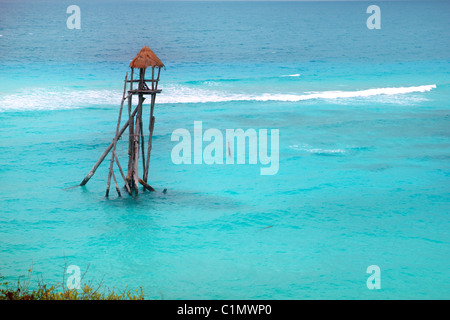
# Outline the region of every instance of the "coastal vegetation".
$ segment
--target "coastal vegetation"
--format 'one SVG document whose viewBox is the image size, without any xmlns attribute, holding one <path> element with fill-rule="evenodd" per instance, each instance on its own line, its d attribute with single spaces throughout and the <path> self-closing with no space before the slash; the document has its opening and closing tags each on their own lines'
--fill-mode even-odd
<svg viewBox="0 0 450 320">
<path fill-rule="evenodd" d="M 79 289 L 69 289 L 63 279 L 62 283 L 52 284 L 45 283 L 42 279 L 38 279 L 37 284 L 31 289 L 32 279 L 32 269 L 29 269 L 27 276 L 18 278 L 17 282 L 6 281 L 4 276 L 0 275 L 0 300 L 144 300 L 145 296 L 142 286 L 138 289 L 132 291 L 128 286 L 123 290 L 117 291 L 114 287 L 110 289 L 103 287 L 102 281 L 95 286 L 92 281 L 82 284 Z"/>
</svg>

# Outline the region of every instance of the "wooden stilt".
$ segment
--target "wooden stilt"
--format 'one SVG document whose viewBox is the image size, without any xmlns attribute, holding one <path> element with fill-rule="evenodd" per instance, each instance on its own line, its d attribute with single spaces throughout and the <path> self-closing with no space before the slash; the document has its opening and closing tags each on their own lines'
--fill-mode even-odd
<svg viewBox="0 0 450 320">
<path fill-rule="evenodd" d="M 152 90 L 154 90 L 155 84 L 154 79 L 154 75 L 155 67 L 152 67 Z"/>
<path fill-rule="evenodd" d="M 111 158 L 107 183 L 106 197 L 108 197 L 110 185 L 111 177 L 114 173 L 113 172 L 113 166 L 115 157 L 114 156 L 117 144 L 118 137 L 121 119 L 124 101 L 125 101 L 126 87 L 127 83 L 128 73 L 126 73 L 124 84 L 123 95 L 120 107 L 117 126 L 116 127 L 116 131 L 115 136 L 113 142 L 113 146 Z M 117 181 L 116 184 L 117 186 Z M 120 190 L 119 193 L 120 195 Z"/>
<path fill-rule="evenodd" d="M 128 120 L 129 124 L 129 152 L 128 150 L 129 157 L 128 170 L 127 175 L 127 179 L 129 182 L 130 186 L 133 186 L 132 179 L 132 160 L 134 156 L 134 115 L 130 115 Z M 130 107 L 132 102 L 130 96 L 129 105 Z"/>
<path fill-rule="evenodd" d="M 141 93 L 139 96 L 138 111 L 136 115 L 136 119 L 134 137 L 134 146 L 132 162 L 132 174 L 133 186 L 136 197 L 138 193 L 139 177 L 139 159 L 140 137 L 140 122 L 142 118 L 142 109 L 143 103 L 145 99 Z"/>
<path fill-rule="evenodd" d="M 140 68 L 139 81 L 138 89 L 143 90 L 144 88 L 145 73 L 145 69 L 144 68 Z"/>
<path fill-rule="evenodd" d="M 150 113 L 149 130 L 149 136 L 147 154 L 147 159 L 146 166 L 144 170 L 144 174 L 143 179 L 146 183 L 148 179 L 149 166 L 151 153 L 152 145 L 152 139 L 154 127 L 155 118 L 153 115 L 154 108 L 156 96 L 156 94 L 152 94 L 151 107 Z"/>
<path fill-rule="evenodd" d="M 99 159 L 94 165 L 86 176 L 80 184 L 80 186 L 84 186 L 90 179 L 93 176 L 100 165 L 106 157 L 111 149 L 113 148 L 114 142 L 110 142 L 112 143 L 108 146 Z M 124 124 L 119 133 L 119 138 L 128 127 L 129 126 L 129 122 L 128 122 Z M 131 115 L 133 118 L 137 111 L 137 107 Z"/>
<path fill-rule="evenodd" d="M 145 171 L 146 166 L 145 149 L 145 141 L 143 131 L 143 127 L 142 116 L 140 119 L 140 129 L 141 143 L 142 161 L 142 166 L 144 173 Z"/>
<path fill-rule="evenodd" d="M 144 174 L 144 181 L 147 182 L 149 170 L 149 166 L 151 153 L 152 145 L 152 137 L 154 129 L 155 117 L 153 116 L 151 120 L 151 122 L 149 128 L 150 134 L 149 132 L 149 137 L 147 153 L 147 159 L 146 166 Z"/>
<path fill-rule="evenodd" d="M 121 195 L 120 190 L 114 173 L 112 170 L 112 176 L 115 183 L 116 190 L 118 194 L 119 197 L 121 197 Z M 109 194 L 109 189 L 108 192 Z"/>
<path fill-rule="evenodd" d="M 139 121 L 140 120 L 136 119 L 136 124 L 134 136 L 134 147 L 132 164 L 133 176 L 132 174 L 133 180 L 133 185 L 135 193 L 135 196 L 139 195 L 138 194 L 138 189 L 139 169 L 139 147 L 140 135 L 139 131 L 140 131 L 139 125 Z"/>
<path fill-rule="evenodd" d="M 128 100 L 129 124 L 130 124 L 129 129 L 129 140 L 128 153 L 129 159 L 128 163 L 127 178 L 128 183 L 131 187 L 133 185 L 132 182 L 131 176 L 132 172 L 132 166 L 131 168 L 133 153 L 133 136 L 134 130 L 133 126 L 134 120 L 133 116 L 131 115 L 132 101 L 132 96 L 130 96 Z M 133 90 L 133 82 L 134 68 L 131 68 L 130 91 Z"/>
<path fill-rule="evenodd" d="M 161 67 L 158 67 L 158 73 L 155 86 L 155 89 L 156 91 L 158 86 L 159 80 L 160 75 Z"/>
<path fill-rule="evenodd" d="M 147 190 L 151 191 L 155 191 L 155 189 L 149 185 L 144 181 L 141 179 L 139 179 L 139 183 L 141 183 Z"/>
<path fill-rule="evenodd" d="M 116 152 L 114 152 L 115 160 L 116 163 L 119 169 L 121 175 L 125 183 L 125 186 L 129 195 L 132 195 L 131 190 L 129 186 L 126 178 L 124 174 L 121 166 L 118 159 Z"/>
</svg>

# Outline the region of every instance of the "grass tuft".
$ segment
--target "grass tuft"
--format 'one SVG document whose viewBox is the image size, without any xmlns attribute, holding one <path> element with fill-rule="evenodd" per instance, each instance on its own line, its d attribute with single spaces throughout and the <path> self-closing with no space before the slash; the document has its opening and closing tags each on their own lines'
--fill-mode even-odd
<svg viewBox="0 0 450 320">
<path fill-rule="evenodd" d="M 37 289 L 30 290 L 30 286 L 32 274 L 32 269 L 30 268 L 25 279 L 18 278 L 17 285 L 7 281 L 6 282 L 4 277 L 0 275 L 0 300 L 145 300 L 145 295 L 142 286 L 137 289 L 133 292 L 127 286 L 122 292 L 116 292 L 115 287 L 111 290 L 107 289 L 107 293 L 99 291 L 102 287 L 102 282 L 94 288 L 91 282 L 80 285 L 80 289 L 68 289 L 65 285 L 65 283 L 53 285 L 45 284 L 42 279 L 38 281 Z"/>
</svg>

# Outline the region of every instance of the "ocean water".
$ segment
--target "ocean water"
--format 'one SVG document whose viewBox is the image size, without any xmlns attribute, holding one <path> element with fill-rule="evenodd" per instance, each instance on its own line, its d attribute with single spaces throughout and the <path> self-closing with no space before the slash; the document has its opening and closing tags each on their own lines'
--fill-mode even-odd
<svg viewBox="0 0 450 320">
<path fill-rule="evenodd" d="M 102 282 L 107 288 L 143 287 L 148 298 L 181 299 L 449 299 L 450 287 L 449 272 L 450 98 L 450 5 L 447 1 L 377 2 L 212 2 L 80 1 L 0 1 L 0 274 L 14 282 L 32 266 L 34 276 L 51 283 L 62 282 L 65 264 L 79 266 L 87 281 Z M 159 84 L 163 91 L 156 99 L 155 124 L 149 182 L 158 192 L 143 192 L 136 198 L 118 197 L 112 188 L 110 198 L 104 198 L 109 156 L 86 186 L 71 188 L 80 183 L 114 136 L 127 65 L 144 44 L 150 46 L 166 65 Z M 202 121 L 203 129 L 279 129 L 279 169 L 276 175 L 260 175 L 261 165 L 177 165 L 172 162 L 172 132 L 181 127 L 193 132 L 194 121 Z M 381 10 L 381 30 L 371 30 L 366 27 L 368 5 L 377 3 Z M 73 3 L 81 8 L 81 30 L 68 30 L 66 8 Z M 381 272 L 381 290 L 369 290 L 366 284 L 369 265 L 379 265 Z M 122 166 L 126 166 L 126 134 L 117 147 Z"/>
</svg>

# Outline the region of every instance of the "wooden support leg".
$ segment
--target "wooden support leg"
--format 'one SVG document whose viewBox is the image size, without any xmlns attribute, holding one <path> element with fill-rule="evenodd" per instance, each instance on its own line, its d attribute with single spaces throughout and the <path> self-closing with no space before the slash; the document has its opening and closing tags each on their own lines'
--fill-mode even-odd
<svg viewBox="0 0 450 320">
<path fill-rule="evenodd" d="M 146 166 L 144 170 L 144 174 L 143 179 L 146 183 L 148 179 L 149 166 L 151 153 L 152 145 L 152 140 L 153 132 L 154 128 L 155 118 L 153 115 L 154 108 L 155 102 L 156 94 L 152 94 L 151 109 L 150 114 L 149 133 L 149 137 L 147 153 L 147 159 Z"/>
<path fill-rule="evenodd" d="M 138 194 L 138 182 L 139 176 L 138 178 L 139 172 L 138 168 L 139 166 L 139 139 L 140 141 L 139 125 L 138 118 L 136 121 L 136 127 L 134 137 L 134 147 L 132 167 L 133 173 L 133 185 L 136 197 Z"/>
<path fill-rule="evenodd" d="M 138 195 L 139 177 L 139 158 L 140 136 L 140 123 L 142 120 L 142 106 L 145 99 L 141 93 L 139 96 L 138 111 L 136 115 L 136 119 L 134 137 L 134 148 L 132 162 L 132 174 L 133 186 L 136 196 Z"/>
<path fill-rule="evenodd" d="M 140 131 L 141 143 L 142 161 L 142 167 L 145 173 L 146 164 L 145 151 L 145 142 L 144 138 L 143 129 L 142 116 L 140 119 Z"/>
<path fill-rule="evenodd" d="M 123 95 L 119 112 L 118 122 L 116 128 L 116 133 L 113 142 L 113 146 L 108 176 L 107 183 L 106 197 L 108 197 L 109 193 L 110 183 L 112 174 L 113 175 L 114 175 L 113 168 L 114 160 L 114 156 L 116 148 L 118 138 L 121 119 L 123 107 L 124 102 L 126 98 L 125 99 L 127 80 L 128 76 L 128 72 L 127 71 L 125 78 L 124 84 Z M 116 185 L 116 189 L 117 187 L 117 181 L 115 181 Z M 119 192 L 118 190 L 119 194 L 120 196 L 120 190 Z"/>
<path fill-rule="evenodd" d="M 146 189 L 150 191 L 155 191 L 155 189 L 149 185 L 144 181 L 141 179 L 139 179 L 139 183 L 141 183 L 145 188 Z"/>
<path fill-rule="evenodd" d="M 119 197 L 121 197 L 121 195 L 120 190 L 114 173 L 112 170 L 112 176 L 115 183 L 116 190 L 118 194 Z M 109 193 L 109 190 L 108 191 Z"/>
<path fill-rule="evenodd" d="M 144 181 L 147 182 L 149 169 L 149 165 L 151 153 L 152 145 L 152 138 L 155 120 L 155 117 L 152 117 L 149 129 L 150 132 L 149 137 L 147 155 L 147 159 L 146 166 L 144 174 Z"/>
<path fill-rule="evenodd" d="M 129 122 L 128 120 L 129 126 L 129 146 L 128 153 L 129 157 L 128 166 L 127 179 L 130 186 L 133 187 L 133 182 L 132 175 L 133 167 L 132 167 L 134 152 L 134 115 L 129 115 Z M 132 101 L 132 96 L 130 96 L 128 102 L 129 109 L 129 113 L 130 113 Z M 135 109 L 138 110 L 139 106 Z"/>
<path fill-rule="evenodd" d="M 132 195 L 131 190 L 128 183 L 118 159 L 117 155 L 114 151 L 115 160 L 118 167 L 121 175 L 125 183 L 125 186 L 129 195 Z"/>
<path fill-rule="evenodd" d="M 114 152 L 114 156 L 116 160 L 117 167 L 119 168 L 120 174 L 121 175 L 123 180 L 125 183 L 125 188 L 126 188 L 128 193 L 131 197 L 132 194 L 131 193 L 130 185 L 129 187 L 127 179 L 123 173 L 122 167 L 121 167 L 119 162 L 119 158 L 117 158 L 117 153 Z"/>
<path fill-rule="evenodd" d="M 114 142 L 111 142 L 111 143 L 106 149 L 99 159 L 94 165 L 86 176 L 80 184 L 80 186 L 84 186 L 90 179 L 95 173 L 95 172 L 111 150 L 113 148 Z M 128 122 L 124 124 L 119 133 L 118 140 L 124 132 L 128 127 L 129 126 L 129 122 Z M 133 118 L 137 111 L 137 108 L 132 112 L 131 116 Z"/>
</svg>

